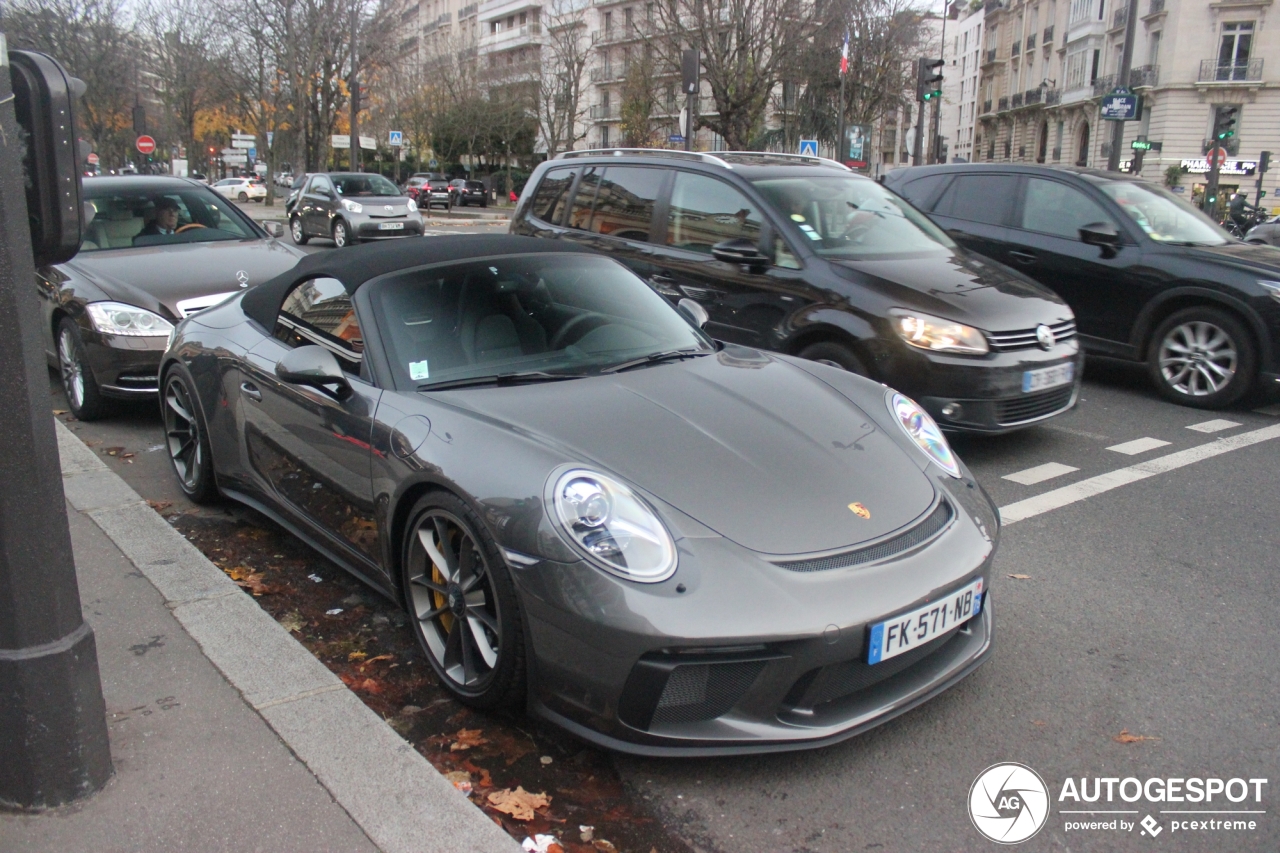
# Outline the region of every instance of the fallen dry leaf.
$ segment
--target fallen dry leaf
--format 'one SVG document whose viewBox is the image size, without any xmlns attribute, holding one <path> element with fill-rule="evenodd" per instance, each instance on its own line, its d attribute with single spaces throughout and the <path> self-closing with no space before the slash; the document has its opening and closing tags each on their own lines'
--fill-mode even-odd
<svg viewBox="0 0 1280 853">
<path fill-rule="evenodd" d="M 367 653 L 362 651 L 353 651 L 348 656 L 348 661 L 359 661 L 363 660 L 367 657 Z"/>
<path fill-rule="evenodd" d="M 490 805 L 496 810 L 509 815 L 517 820 L 524 821 L 534 820 L 536 809 L 548 807 L 551 798 L 544 793 L 533 794 L 524 790 L 522 786 L 518 786 L 514 791 L 503 789 L 490 793 L 487 798 Z"/>
<path fill-rule="evenodd" d="M 59 415 L 64 415 L 68 413 L 67 410 L 55 409 L 52 414 Z"/>
<path fill-rule="evenodd" d="M 365 663 L 366 665 L 381 661 L 388 661 L 394 659 L 394 655 L 390 654 L 382 654 L 368 659 Z"/>
<path fill-rule="evenodd" d="M 103 448 L 102 451 L 105 454 L 113 457 L 125 451 L 125 448 L 121 446 L 115 446 L 111 447 Z"/>
<path fill-rule="evenodd" d="M 1016 579 L 1020 580 L 1031 579 L 1031 576 L 1026 574 L 1016 574 L 1008 574 L 1008 578 Z"/>
<path fill-rule="evenodd" d="M 253 573 L 245 576 L 241 579 L 236 579 L 235 583 L 242 588 L 247 589 L 254 597 L 259 596 L 273 594 L 275 590 L 264 582 L 262 573 Z"/>
<path fill-rule="evenodd" d="M 146 502 L 149 507 L 158 512 L 162 512 L 172 506 L 172 502 L 170 501 L 147 500 Z"/>
<path fill-rule="evenodd" d="M 292 611 L 281 617 L 278 623 L 288 631 L 301 631 L 305 624 L 305 622 L 300 614 L 296 611 Z"/>
<path fill-rule="evenodd" d="M 1158 737 L 1131 734 L 1127 729 L 1122 729 L 1122 731 L 1112 739 L 1117 742 L 1126 744 L 1159 739 Z"/>
<path fill-rule="evenodd" d="M 457 751 L 469 749 L 473 747 L 488 743 L 488 740 L 483 737 L 481 729 L 469 730 L 464 728 L 459 730 L 454 736 L 455 740 L 450 746 L 451 751 Z"/>
<path fill-rule="evenodd" d="M 1040 720 L 1033 720 L 1032 722 L 1034 726 L 1041 727 L 1047 725 L 1046 721 Z"/>
<path fill-rule="evenodd" d="M 340 676 L 341 680 L 353 691 L 365 692 L 379 695 L 382 691 L 382 686 L 375 680 L 371 678 L 362 678 L 345 674 Z"/>
</svg>

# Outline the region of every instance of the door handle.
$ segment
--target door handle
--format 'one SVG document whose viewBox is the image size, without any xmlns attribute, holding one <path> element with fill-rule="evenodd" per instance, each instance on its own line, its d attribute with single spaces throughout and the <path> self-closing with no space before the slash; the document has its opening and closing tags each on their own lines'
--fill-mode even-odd
<svg viewBox="0 0 1280 853">
<path fill-rule="evenodd" d="M 246 396 L 258 402 L 261 402 L 263 398 L 260 390 L 250 382 L 243 382 L 240 387 L 241 392 Z"/>
<path fill-rule="evenodd" d="M 1022 264 L 1030 264 L 1036 262 L 1037 258 L 1035 254 L 1015 250 L 1011 250 L 1009 253 L 1010 257 Z"/>
</svg>

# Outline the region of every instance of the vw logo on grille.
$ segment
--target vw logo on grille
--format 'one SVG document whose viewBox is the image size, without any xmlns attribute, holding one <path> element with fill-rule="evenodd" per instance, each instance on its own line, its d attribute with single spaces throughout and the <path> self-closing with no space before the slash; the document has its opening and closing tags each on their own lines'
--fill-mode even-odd
<svg viewBox="0 0 1280 853">
<path fill-rule="evenodd" d="M 1047 351 L 1053 347 L 1056 341 L 1055 335 L 1050 327 L 1044 324 L 1040 324 L 1035 330 L 1036 338 L 1039 345 L 1042 349 Z"/>
<path fill-rule="evenodd" d="M 239 270 L 236 274 L 236 278 L 241 288 L 247 288 L 249 284 L 249 276 L 247 272 L 243 270 Z"/>
</svg>

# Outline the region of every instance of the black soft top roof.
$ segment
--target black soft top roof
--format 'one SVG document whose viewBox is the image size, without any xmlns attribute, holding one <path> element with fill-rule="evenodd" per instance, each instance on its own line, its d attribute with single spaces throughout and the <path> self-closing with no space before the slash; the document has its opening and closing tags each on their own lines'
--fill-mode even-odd
<svg viewBox="0 0 1280 853">
<path fill-rule="evenodd" d="M 352 294 L 366 282 L 391 272 L 453 261 L 460 262 L 495 256 L 520 254 L 582 252 L 587 250 L 569 242 L 500 234 L 496 235 L 465 235 L 403 239 L 310 254 L 298 262 L 294 268 L 250 290 L 242 299 L 241 306 L 245 314 L 269 330 L 274 327 L 277 315 L 287 293 L 298 283 L 313 278 L 335 278 Z"/>
</svg>

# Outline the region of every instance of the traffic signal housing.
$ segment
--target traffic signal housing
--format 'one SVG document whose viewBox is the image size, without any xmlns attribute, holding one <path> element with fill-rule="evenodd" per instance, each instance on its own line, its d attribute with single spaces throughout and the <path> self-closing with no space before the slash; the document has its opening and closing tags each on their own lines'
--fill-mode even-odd
<svg viewBox="0 0 1280 853">
<path fill-rule="evenodd" d="M 1215 117 L 1214 136 L 1215 140 L 1219 142 L 1227 140 L 1235 135 L 1236 117 L 1239 110 L 1235 107 L 1223 107 L 1218 109 Z"/>
<path fill-rule="evenodd" d="M 927 102 L 941 97 L 943 76 L 942 69 L 945 60 L 922 57 L 918 59 L 917 74 L 917 100 Z"/>
</svg>

